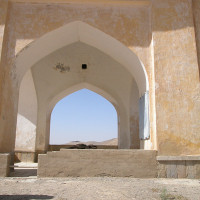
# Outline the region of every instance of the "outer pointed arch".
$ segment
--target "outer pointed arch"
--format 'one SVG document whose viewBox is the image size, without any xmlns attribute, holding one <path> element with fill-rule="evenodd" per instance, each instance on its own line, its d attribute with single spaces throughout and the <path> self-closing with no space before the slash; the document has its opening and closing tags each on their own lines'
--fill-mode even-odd
<svg viewBox="0 0 200 200">
<path fill-rule="evenodd" d="M 130 49 L 114 38 L 103 32 L 83 22 L 79 21 L 75 21 L 63 26 L 44 35 L 27 46 L 17 55 L 16 61 L 17 75 L 20 83 L 22 79 L 27 70 L 29 69 L 40 60 L 55 51 L 63 47 L 76 42 L 80 41 L 96 48 L 108 55 L 121 64 L 131 73 L 135 80 L 139 89 L 140 96 L 143 96 L 145 92 L 148 92 L 149 88 L 149 84 L 147 74 L 145 69 L 142 63 L 136 55 Z"/>
</svg>

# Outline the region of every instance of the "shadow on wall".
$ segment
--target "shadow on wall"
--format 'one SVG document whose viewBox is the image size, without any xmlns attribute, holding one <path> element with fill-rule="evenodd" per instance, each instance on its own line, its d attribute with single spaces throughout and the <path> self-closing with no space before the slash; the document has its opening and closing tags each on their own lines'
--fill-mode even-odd
<svg viewBox="0 0 200 200">
<path fill-rule="evenodd" d="M 22 199 L 26 200 L 39 199 L 51 199 L 55 198 L 53 196 L 43 195 L 0 195 L 0 199 L 3 200 L 17 200 Z"/>
</svg>

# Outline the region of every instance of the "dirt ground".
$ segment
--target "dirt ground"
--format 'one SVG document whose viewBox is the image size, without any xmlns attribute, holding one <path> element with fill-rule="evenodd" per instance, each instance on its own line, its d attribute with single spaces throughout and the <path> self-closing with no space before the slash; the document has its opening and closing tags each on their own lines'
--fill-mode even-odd
<svg viewBox="0 0 200 200">
<path fill-rule="evenodd" d="M 185 199 L 194 200 L 200 200 L 200 180 L 178 179 L 147 179 L 125 178 L 102 177 L 84 178 L 38 178 L 35 176 L 28 177 L 16 177 L 0 178 L 0 199 L 7 200 L 14 200 L 18 199 L 22 200 L 45 199 L 70 200 L 135 200 L 133 199 L 142 200 L 149 200 L 158 199 L 165 200 L 170 199 L 187 200 Z"/>
<path fill-rule="evenodd" d="M 12 177 L 4 178 L 0 178 L 0 200 L 30 200 L 39 199 L 74 200 L 160 200 L 167 200 L 171 199 L 184 200 L 200 200 L 200 180 L 182 179 L 148 179 L 126 178 L 103 177 L 71 178 L 73 177 L 61 178 L 37 178 L 37 163 L 17 163 L 15 166 L 15 171 L 11 173 Z"/>
</svg>

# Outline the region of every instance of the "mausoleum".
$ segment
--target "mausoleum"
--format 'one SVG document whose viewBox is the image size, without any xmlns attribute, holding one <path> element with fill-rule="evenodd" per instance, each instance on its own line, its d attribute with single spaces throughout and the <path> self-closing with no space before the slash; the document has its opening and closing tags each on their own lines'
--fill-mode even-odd
<svg viewBox="0 0 200 200">
<path fill-rule="evenodd" d="M 97 176 L 104 173 L 113 176 L 153 177 L 200 178 L 200 0 L 65 0 L 0 0 L 0 176 L 8 176 L 16 155 L 25 156 L 29 161 L 34 162 L 39 158 L 38 169 L 38 176 L 42 177 L 53 176 Z M 52 111 L 57 102 L 66 96 L 84 88 L 86 88 L 99 94 L 109 101 L 115 108 L 118 116 L 118 149 L 75 150 L 63 149 L 55 152 L 49 151 L 50 120 Z"/>
</svg>

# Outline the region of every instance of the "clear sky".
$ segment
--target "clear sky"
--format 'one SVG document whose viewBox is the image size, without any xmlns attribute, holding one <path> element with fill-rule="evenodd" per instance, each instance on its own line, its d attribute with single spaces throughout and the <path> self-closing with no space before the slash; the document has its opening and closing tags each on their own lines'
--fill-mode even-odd
<svg viewBox="0 0 200 200">
<path fill-rule="evenodd" d="M 115 109 L 111 103 L 101 96 L 91 91 L 86 89 L 82 89 L 64 98 L 57 103 L 52 112 L 51 119 L 50 140 L 50 144 L 64 144 L 71 141 L 80 141 L 84 142 L 89 141 L 102 141 L 114 138 L 117 138 L 117 114 Z"/>
</svg>

